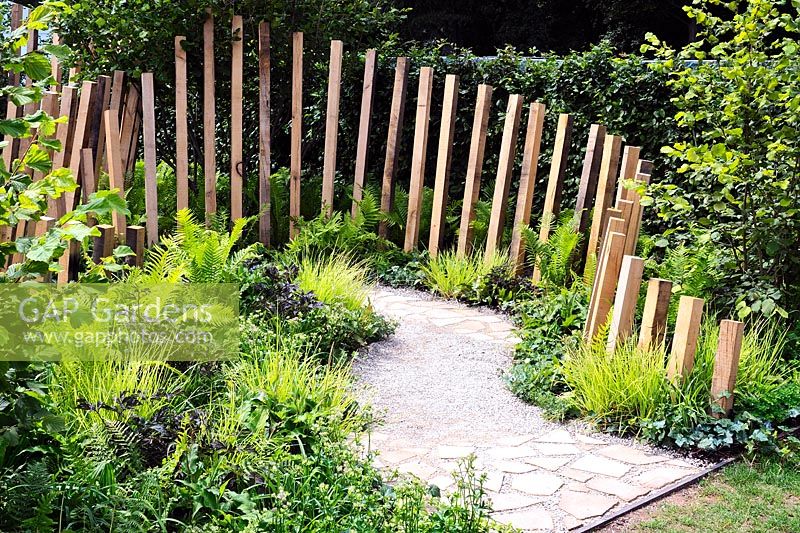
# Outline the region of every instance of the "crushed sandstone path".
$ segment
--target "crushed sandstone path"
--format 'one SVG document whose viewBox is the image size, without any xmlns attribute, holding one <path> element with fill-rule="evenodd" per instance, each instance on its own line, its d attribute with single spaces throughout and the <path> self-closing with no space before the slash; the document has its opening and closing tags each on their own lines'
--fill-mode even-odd
<svg viewBox="0 0 800 533">
<path fill-rule="evenodd" d="M 427 293 L 378 287 L 370 298 L 376 311 L 399 322 L 395 335 L 374 345 L 354 363 L 354 372 L 364 386 L 362 394 L 373 406 L 382 424 L 370 435 L 370 446 L 378 452 L 378 466 L 437 485 L 445 494 L 453 485 L 452 475 L 466 456 L 474 455 L 476 469 L 487 476 L 484 486 L 496 520 L 527 531 L 568 531 L 594 521 L 652 493 L 698 472 L 702 465 L 680 457 L 668 451 L 601 434 L 573 425 L 556 424 L 543 419 L 539 410 L 519 400 L 506 387 L 502 373 L 510 367 L 515 338 L 513 326 L 505 316 L 483 309 L 434 298 Z"/>
</svg>

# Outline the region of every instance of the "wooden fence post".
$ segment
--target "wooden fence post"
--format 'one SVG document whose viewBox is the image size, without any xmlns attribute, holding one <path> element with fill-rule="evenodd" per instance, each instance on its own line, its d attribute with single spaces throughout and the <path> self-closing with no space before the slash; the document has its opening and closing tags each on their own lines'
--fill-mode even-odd
<svg viewBox="0 0 800 533">
<path fill-rule="evenodd" d="M 515 275 L 521 274 L 524 267 L 525 257 L 525 244 L 521 228 L 529 226 L 535 188 L 543 127 L 546 108 L 544 104 L 535 101 L 530 106 L 518 195 L 513 228 L 510 255 Z"/>
<path fill-rule="evenodd" d="M 81 150 L 87 146 L 89 113 L 93 104 L 95 82 L 87 81 L 82 84 L 80 100 L 74 133 L 72 149 L 70 160 L 69 168 L 80 187 L 81 182 Z M 72 211 L 75 207 L 75 192 L 69 192 L 64 194 L 65 202 L 65 212 Z"/>
<path fill-rule="evenodd" d="M 97 183 L 96 179 L 94 157 L 91 148 L 85 148 L 81 150 L 82 192 L 86 201 L 93 193 L 97 192 Z"/>
<path fill-rule="evenodd" d="M 445 81 L 444 98 L 438 149 L 433 202 L 428 250 L 431 257 L 436 257 L 443 242 L 446 220 L 446 208 L 448 201 L 452 156 L 459 85 L 459 77 L 455 75 L 447 75 Z"/>
<path fill-rule="evenodd" d="M 67 85 L 62 87 L 62 93 L 59 114 L 60 117 L 67 117 L 67 122 L 58 124 L 56 134 L 56 138 L 61 144 L 61 150 L 53 154 L 53 169 L 58 169 L 64 167 L 65 158 L 67 153 L 71 153 L 71 139 L 73 120 L 74 116 L 73 112 L 76 90 L 74 86 Z M 48 215 L 55 218 L 61 218 L 66 212 L 66 208 L 65 199 L 62 195 L 62 199 L 52 200 L 49 206 Z"/>
<path fill-rule="evenodd" d="M 641 147 L 633 146 L 625 146 L 623 153 L 621 167 L 619 175 L 616 200 L 631 200 L 630 196 L 632 191 L 624 186 L 624 182 L 633 179 L 635 175 L 641 151 Z"/>
<path fill-rule="evenodd" d="M 230 181 L 231 204 L 230 214 L 232 222 L 244 216 L 243 207 L 243 158 L 242 154 L 243 148 L 243 78 L 244 34 L 243 21 L 241 15 L 233 15 L 232 20 L 232 31 L 233 35 L 231 73 L 231 129 Z"/>
<path fill-rule="evenodd" d="M 626 248 L 626 253 L 635 253 L 638 242 L 642 220 L 642 214 L 641 195 L 635 191 L 630 191 L 629 199 L 633 202 L 633 206 L 631 214 L 631 219 L 630 230 L 627 235 Z M 634 179 L 638 182 L 647 185 L 651 182 L 651 174 L 646 172 L 637 172 Z M 640 168 L 647 168 L 652 169 L 652 163 L 641 159 L 639 163 Z"/>
<path fill-rule="evenodd" d="M 743 322 L 728 320 L 723 320 L 720 325 L 720 330 L 714 366 L 711 389 L 711 401 L 717 405 L 721 411 L 713 410 L 712 415 L 718 418 L 730 415 L 734 404 L 734 393 L 743 340 L 744 326 Z"/>
<path fill-rule="evenodd" d="M 364 71 L 359 128 L 355 165 L 352 199 L 351 215 L 354 219 L 358 213 L 359 205 L 363 198 L 363 189 L 365 184 L 369 139 L 369 135 L 371 126 L 374 91 L 374 82 L 377 69 L 376 49 L 367 49 L 365 57 Z"/>
<path fill-rule="evenodd" d="M 618 343 L 623 342 L 629 337 L 632 331 L 638 296 L 641 285 L 644 266 L 644 260 L 636 256 L 624 255 L 620 272 L 607 344 L 607 350 L 613 353 Z"/>
<path fill-rule="evenodd" d="M 539 240 L 543 242 L 548 241 L 552 224 L 556 224 L 560 209 L 561 199 L 564 179 L 570 146 L 573 124 L 573 117 L 568 114 L 560 114 L 559 118 L 552 160 L 540 229 Z M 541 279 L 541 272 L 535 266 L 532 280 L 537 284 Z"/>
<path fill-rule="evenodd" d="M 270 120 L 271 108 L 271 81 L 270 26 L 268 22 L 262 21 L 259 25 L 259 46 L 258 50 L 259 66 L 259 236 L 260 242 L 268 248 L 271 244 L 271 124 Z"/>
<path fill-rule="evenodd" d="M 670 380 L 675 381 L 681 380 L 687 377 L 693 368 L 698 339 L 701 327 L 704 299 L 683 296 L 680 298 L 671 352 L 667 366 L 667 375 Z"/>
<path fill-rule="evenodd" d="M 625 234 L 612 231 L 604 244 L 604 249 L 595 284 L 592 294 L 584 337 L 589 341 L 593 340 L 602 326 L 607 322 L 609 313 L 611 309 L 624 251 Z"/>
<path fill-rule="evenodd" d="M 639 339 L 639 347 L 656 346 L 663 344 L 666 332 L 671 293 L 673 283 L 671 281 L 657 278 L 651 278 L 648 283 L 648 287 L 643 311 L 642 322 Z"/>
<path fill-rule="evenodd" d="M 339 110 L 340 104 L 342 59 L 343 51 L 343 43 L 339 40 L 331 41 L 327 103 L 324 158 L 322 192 L 322 212 L 328 216 L 332 214 L 333 209 L 337 151 L 338 143 Z"/>
<path fill-rule="evenodd" d="M 204 143 L 204 171 L 205 201 L 205 217 L 206 225 L 210 225 L 212 216 L 217 212 L 216 183 L 216 131 L 215 88 L 214 23 L 214 15 L 209 7 L 203 29 L 204 62 L 203 67 L 203 95 Z"/>
<path fill-rule="evenodd" d="M 477 99 L 472 131 L 463 204 L 459 230 L 457 253 L 457 257 L 465 257 L 472 251 L 474 231 L 472 225 L 475 218 L 475 204 L 479 198 L 482 168 L 483 164 L 488 124 L 493 89 L 490 85 L 482 84 L 478 86 Z"/>
<path fill-rule="evenodd" d="M 125 72 L 121 70 L 115 70 L 112 78 L 111 97 L 109 104 L 109 109 L 117 111 L 119 121 L 122 119 L 121 115 L 123 107 L 125 91 Z"/>
<path fill-rule="evenodd" d="M 93 237 L 93 242 L 92 261 L 97 264 L 102 263 L 102 258 L 112 256 L 116 237 L 114 227 L 115 226 L 103 224 L 96 226 L 100 232 L 100 236 Z"/>
<path fill-rule="evenodd" d="M 513 170 L 523 103 L 523 96 L 510 94 L 506 114 L 497 172 L 485 253 L 485 259 L 488 264 L 501 245 L 505 223 L 508 199 L 511 183 L 511 175 Z"/>
<path fill-rule="evenodd" d="M 145 201 L 147 241 L 148 245 L 152 245 L 158 241 L 159 216 L 158 210 L 156 136 L 155 119 L 155 98 L 153 73 L 143 73 L 141 78 L 142 82 L 143 133 L 145 168 Z"/>
<path fill-rule="evenodd" d="M 394 181 L 399 152 L 400 137 L 402 131 L 407 85 L 407 78 L 409 65 L 407 57 L 398 57 L 395 72 L 393 92 L 390 112 L 385 161 L 383 175 L 381 197 L 381 213 L 388 214 L 394 205 Z M 388 224 L 382 219 L 379 224 L 378 235 L 384 239 L 388 234 Z"/>
<path fill-rule="evenodd" d="M 135 254 L 127 259 L 130 266 L 141 267 L 144 261 L 145 243 L 145 228 L 141 226 L 136 226 L 132 225 L 127 227 L 126 232 L 126 243 L 131 248 L 134 253 Z"/>
<path fill-rule="evenodd" d="M 610 135 L 605 139 L 597 190 L 586 254 L 587 259 L 598 253 L 602 232 L 606 229 L 608 218 L 607 210 L 611 207 L 614 196 L 615 178 L 618 169 L 621 145 L 622 140 L 620 136 Z"/>
<path fill-rule="evenodd" d="M 605 126 L 593 124 L 590 129 L 589 138 L 587 143 L 575 212 L 579 216 L 578 225 L 578 232 L 582 234 L 588 229 L 590 218 L 590 210 L 595 200 L 604 149 L 606 130 Z"/>
<path fill-rule="evenodd" d="M 411 168 L 411 175 L 405 233 L 404 252 L 410 252 L 416 248 L 419 238 L 419 227 L 421 216 L 428 139 L 433 81 L 433 68 L 423 66 L 420 70 L 415 127 Z"/>
<path fill-rule="evenodd" d="M 103 166 L 105 151 L 105 141 L 103 116 L 103 112 L 110 107 L 112 83 L 112 78 L 108 76 L 98 76 L 97 95 L 94 108 L 92 111 L 93 119 L 92 141 L 94 168 L 94 177 L 99 178 L 101 170 Z"/>
<path fill-rule="evenodd" d="M 300 192 L 302 165 L 302 137 L 303 105 L 302 101 L 303 89 L 303 32 L 293 32 L 292 37 L 293 54 L 292 67 L 292 106 L 291 139 L 290 188 L 290 238 L 296 237 L 299 231 L 297 224 L 300 218 L 300 206 L 301 196 Z"/>
<path fill-rule="evenodd" d="M 105 112 L 105 128 L 107 157 L 109 168 L 109 185 L 110 189 L 118 189 L 120 198 L 124 198 L 125 187 L 124 184 L 124 174 L 125 174 L 120 151 L 120 136 L 117 115 L 112 109 Z M 124 244 L 126 236 L 126 227 L 127 223 L 125 215 L 115 211 L 112 215 L 112 220 L 119 242 Z"/>
<path fill-rule="evenodd" d="M 175 41 L 175 64 L 176 84 L 175 88 L 176 110 L 176 191 L 177 203 L 176 207 L 178 211 L 189 207 L 189 198 L 188 175 L 189 171 L 188 136 L 188 98 L 186 52 L 183 46 L 186 36 L 176 36 Z"/>
<path fill-rule="evenodd" d="M 124 166 L 124 171 L 127 171 L 131 166 L 131 162 L 136 158 L 136 144 L 138 140 L 140 124 L 139 113 L 140 94 L 138 89 L 135 84 L 130 84 L 124 106 L 120 137 L 121 160 Z"/>
</svg>

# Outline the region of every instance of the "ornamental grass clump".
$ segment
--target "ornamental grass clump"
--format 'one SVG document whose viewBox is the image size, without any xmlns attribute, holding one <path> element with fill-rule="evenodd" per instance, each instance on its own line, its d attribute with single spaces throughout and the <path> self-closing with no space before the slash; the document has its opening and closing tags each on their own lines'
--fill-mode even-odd
<svg viewBox="0 0 800 533">
<path fill-rule="evenodd" d="M 297 275 L 295 281 L 302 291 L 314 293 L 319 301 L 329 305 L 342 304 L 349 310 L 354 311 L 362 309 L 366 302 L 373 285 L 368 278 L 368 272 L 365 264 L 355 260 L 347 254 L 339 254 L 328 256 L 306 256 L 300 261 Z"/>
<path fill-rule="evenodd" d="M 487 261 L 484 254 L 478 253 L 460 256 L 454 251 L 448 251 L 438 255 L 421 268 L 424 278 L 424 282 L 430 289 L 446 298 L 458 298 L 472 291 L 475 283 L 490 272 L 493 268 L 507 266 L 509 262 L 508 254 L 503 252 L 494 253 Z"/>
</svg>

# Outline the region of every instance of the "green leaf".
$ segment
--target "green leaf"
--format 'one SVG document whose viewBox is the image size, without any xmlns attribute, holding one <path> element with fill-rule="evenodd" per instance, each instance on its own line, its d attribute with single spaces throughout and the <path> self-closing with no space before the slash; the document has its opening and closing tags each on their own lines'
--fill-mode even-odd
<svg viewBox="0 0 800 533">
<path fill-rule="evenodd" d="M 21 119 L 5 120 L 7 119 L 0 119 L 0 133 L 4 136 L 8 135 L 14 138 L 20 138 L 25 136 L 29 132 L 28 124 Z"/>
<path fill-rule="evenodd" d="M 70 221 L 62 227 L 63 234 L 71 238 L 81 241 L 91 236 L 100 236 L 99 230 L 95 227 L 90 227 L 78 221 Z"/>
<path fill-rule="evenodd" d="M 28 167 L 36 171 L 44 173 L 48 173 L 52 166 L 49 154 L 37 144 L 32 144 L 28 150 L 22 162 Z"/>
<path fill-rule="evenodd" d="M 38 52 L 33 52 L 24 56 L 22 62 L 25 74 L 37 82 L 45 79 L 51 75 L 51 67 L 50 62 L 46 55 Z"/>
</svg>

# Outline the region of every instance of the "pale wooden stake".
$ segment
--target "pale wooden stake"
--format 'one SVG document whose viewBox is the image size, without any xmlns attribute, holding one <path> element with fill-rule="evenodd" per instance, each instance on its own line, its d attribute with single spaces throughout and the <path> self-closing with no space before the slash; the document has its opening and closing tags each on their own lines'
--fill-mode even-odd
<svg viewBox="0 0 800 533">
<path fill-rule="evenodd" d="M 121 115 L 123 107 L 125 88 L 125 72 L 120 70 L 115 70 L 113 75 L 112 82 L 111 99 L 109 105 L 109 109 L 117 111 L 119 120 L 121 120 Z"/>
<path fill-rule="evenodd" d="M 679 305 L 673 337 L 671 353 L 667 365 L 667 375 L 670 380 L 677 382 L 688 377 L 693 367 L 702 320 L 704 299 L 682 296 L 679 301 Z"/>
<path fill-rule="evenodd" d="M 500 247 L 505 225 L 508 199 L 511 183 L 511 176 L 516 156 L 516 150 L 523 103 L 523 97 L 519 95 L 510 95 L 506 113 L 494 192 L 485 254 L 485 261 L 490 264 L 493 257 Z"/>
<path fill-rule="evenodd" d="M 103 116 L 103 112 L 110 107 L 112 87 L 112 78 L 108 76 L 98 76 L 98 98 L 95 103 L 98 108 L 93 111 L 96 119 L 92 122 L 97 126 L 93 133 L 93 138 L 94 174 L 96 178 L 100 176 L 100 171 L 104 166 L 105 142 Z"/>
<path fill-rule="evenodd" d="M 711 386 L 711 401 L 719 407 L 721 412 L 716 409 L 712 410 L 712 415 L 718 418 L 730 415 L 734 405 L 734 392 L 738 371 L 744 331 L 744 322 L 724 320 L 720 324 L 720 329 Z"/>
<path fill-rule="evenodd" d="M 113 225 L 102 224 L 95 227 L 100 231 L 100 235 L 93 237 L 93 246 L 92 261 L 97 264 L 102 263 L 102 258 L 112 256 L 115 242 L 115 230 Z"/>
<path fill-rule="evenodd" d="M 234 221 L 244 216 L 243 207 L 243 84 L 244 39 L 243 21 L 241 16 L 235 15 L 232 19 L 232 30 L 234 39 L 232 43 L 231 99 L 231 154 L 230 158 L 231 194 L 231 219 Z"/>
<path fill-rule="evenodd" d="M 623 153 L 616 198 L 617 202 L 622 199 L 626 200 L 630 200 L 631 193 L 634 192 L 624 186 L 624 182 L 633 179 L 635 175 L 641 151 L 641 147 L 631 146 L 625 146 Z"/>
<path fill-rule="evenodd" d="M 119 196 L 124 199 L 125 188 L 124 185 L 124 169 L 121 156 L 119 127 L 116 113 L 112 110 L 105 111 L 105 127 L 107 158 L 109 166 L 109 185 L 110 189 L 118 189 Z M 125 215 L 115 211 L 112 215 L 112 221 L 120 244 L 125 242 L 127 221 Z"/>
<path fill-rule="evenodd" d="M 289 208 L 290 222 L 290 236 L 293 240 L 299 232 L 297 222 L 300 218 L 302 151 L 302 133 L 303 111 L 302 97 L 303 89 L 303 32 L 294 32 L 292 36 L 293 55 L 292 66 L 292 104 L 291 139 L 290 188 L 290 204 Z"/>
<path fill-rule="evenodd" d="M 145 200 L 146 222 L 146 241 L 149 246 L 158 241 L 158 221 L 157 170 L 155 112 L 155 100 L 153 73 L 142 73 L 142 88 L 144 157 L 145 163 Z"/>
<path fill-rule="evenodd" d="M 617 232 L 612 232 L 604 245 L 605 249 L 602 255 L 602 262 L 599 266 L 598 273 L 590 305 L 588 318 L 584 335 L 587 340 L 592 341 L 602 326 L 607 322 L 612 305 L 623 256 L 624 249 L 625 235 Z"/>
<path fill-rule="evenodd" d="M 381 197 L 381 212 L 387 214 L 391 212 L 394 202 L 394 184 L 399 152 L 404 115 L 409 64 L 407 57 L 398 57 L 396 65 L 387 139 L 385 163 L 383 173 Z M 382 219 L 379 223 L 378 233 L 380 237 L 386 238 L 388 234 L 388 223 Z"/>
<path fill-rule="evenodd" d="M 136 155 L 136 151 L 135 146 L 138 141 L 139 129 L 139 113 L 140 93 L 136 85 L 130 84 L 123 112 L 122 125 L 122 129 L 120 135 L 121 160 L 124 166 L 123 171 L 127 171 L 131 161 L 135 159 Z"/>
<path fill-rule="evenodd" d="M 174 43 L 176 83 L 175 87 L 176 113 L 176 182 L 177 211 L 189 207 L 189 185 L 188 181 L 189 167 L 188 122 L 188 98 L 186 52 L 183 47 L 186 36 L 177 36 Z"/>
<path fill-rule="evenodd" d="M 529 226 L 535 188 L 543 127 L 546 109 L 544 104 L 536 102 L 530 105 L 523 160 L 513 229 L 510 254 L 515 274 L 520 275 L 524 269 L 525 255 L 525 243 L 521 228 Z"/>
<path fill-rule="evenodd" d="M 436 257 L 443 242 L 446 223 L 446 211 L 448 200 L 451 168 L 459 85 L 459 76 L 448 74 L 445 80 L 444 97 L 438 149 L 431 222 L 428 251 L 431 257 Z"/>
<path fill-rule="evenodd" d="M 625 342 L 632 332 L 635 312 L 644 268 L 644 260 L 636 256 L 624 255 L 621 267 L 613 309 L 612 317 L 607 344 L 607 350 L 613 353 L 618 343 Z"/>
<path fill-rule="evenodd" d="M 51 75 L 54 79 L 54 83 L 50 85 L 50 90 L 57 93 L 62 82 L 63 75 L 63 71 L 58 59 L 53 55 L 50 60 L 51 66 Z M 52 44 L 57 46 L 61 45 L 61 37 L 56 33 L 52 33 Z"/>
<path fill-rule="evenodd" d="M 643 211 L 641 203 L 641 195 L 635 191 L 631 191 L 629 198 L 633 203 L 633 208 L 631 214 L 631 221 L 630 230 L 627 235 L 626 248 L 627 253 L 635 253 L 641 228 Z M 651 179 L 652 163 L 645 160 L 639 160 L 639 168 L 650 172 L 637 172 L 634 178 L 637 182 L 649 185 Z"/>
<path fill-rule="evenodd" d="M 271 82 L 270 71 L 271 67 L 270 46 L 270 23 L 262 21 L 259 25 L 259 46 L 258 50 L 259 64 L 259 238 L 261 243 L 268 247 L 271 245 L 271 128 L 270 122 L 271 104 L 270 100 L 271 88 Z"/>
<path fill-rule="evenodd" d="M 622 140 L 620 136 L 610 135 L 605 140 L 596 196 L 592 217 L 592 221 L 586 256 L 588 258 L 598 253 L 602 232 L 606 228 L 608 219 L 607 210 L 611 207 L 614 196 L 615 178 L 618 168 Z"/>
<path fill-rule="evenodd" d="M 339 123 L 343 45 L 342 41 L 331 40 L 329 72 L 325 138 L 325 146 L 323 168 L 322 197 L 322 212 L 330 216 L 333 210 L 337 150 L 338 144 L 338 131 Z"/>
<path fill-rule="evenodd" d="M 137 267 L 141 267 L 144 261 L 145 243 L 145 228 L 141 226 L 128 226 L 126 230 L 126 244 L 131 248 L 134 253 L 134 255 L 128 258 L 129 265 Z"/>
<path fill-rule="evenodd" d="M 62 87 L 62 93 L 59 114 L 60 117 L 67 117 L 67 122 L 58 124 L 56 132 L 56 138 L 61 144 L 61 150 L 53 154 L 53 169 L 59 169 L 64 167 L 65 158 L 67 153 L 71 153 L 71 140 L 74 121 L 74 117 L 73 112 L 76 90 L 74 86 L 68 85 Z M 64 195 L 59 199 L 51 199 L 49 202 L 48 215 L 55 218 L 61 218 L 66 212 Z"/>
<path fill-rule="evenodd" d="M 3 155 L 4 167 L 8 170 L 10 170 L 14 160 L 19 157 L 19 148 L 20 144 L 19 139 L 12 137 L 10 133 L 5 135 L 3 139 L 5 146 L 3 149 Z M 19 108 L 8 98 L 6 116 L 6 120 L 13 120 L 19 117 Z"/>
<path fill-rule="evenodd" d="M 481 175 L 483 166 L 488 124 L 491 105 L 493 88 L 489 85 L 482 84 L 478 86 L 477 96 L 468 161 L 463 204 L 458 237 L 457 256 L 464 257 L 471 253 L 474 244 L 473 239 L 474 229 L 472 225 L 475 219 L 475 206 L 480 194 Z"/>
<path fill-rule="evenodd" d="M 216 183 L 216 135 L 215 84 L 214 29 L 214 17 L 210 7 L 207 11 L 207 17 L 204 23 L 203 40 L 204 47 L 203 80 L 204 160 L 205 212 L 206 225 L 210 224 L 212 216 L 217 212 Z"/>
<path fill-rule="evenodd" d="M 85 148 L 81 150 L 82 191 L 86 199 L 88 199 L 90 195 L 97 191 L 97 178 L 95 171 L 94 157 L 91 148 Z"/>
<path fill-rule="evenodd" d="M 595 199 L 604 150 L 604 146 L 606 134 L 606 127 L 598 124 L 593 124 L 590 129 L 584 160 L 575 211 L 579 215 L 578 226 L 578 232 L 582 234 L 589 228 L 590 217 L 590 211 Z"/>
<path fill-rule="evenodd" d="M 574 120 L 570 114 L 561 114 L 559 118 L 547 189 L 541 221 L 539 240 L 544 243 L 548 241 L 552 225 L 556 223 L 560 210 L 561 200 Z M 541 273 L 537 265 L 534 269 L 533 278 L 534 283 L 538 283 L 541 279 Z"/>
<path fill-rule="evenodd" d="M 639 341 L 639 347 L 658 346 L 663 343 L 666 332 L 669 308 L 673 283 L 668 280 L 651 278 L 648 283 L 648 287 L 644 306 Z"/>
<path fill-rule="evenodd" d="M 89 115 L 93 102 L 96 82 L 86 81 L 82 85 L 80 99 L 74 133 L 69 168 L 80 187 L 81 181 L 80 177 L 81 163 L 81 152 L 84 147 L 87 147 L 88 135 L 88 125 Z M 72 211 L 75 207 L 75 192 L 64 193 L 65 203 L 65 212 Z"/>
<path fill-rule="evenodd" d="M 371 125 L 374 90 L 374 82 L 377 66 L 375 49 L 367 49 L 365 57 L 364 73 L 358 138 L 355 165 L 355 171 L 352 200 L 351 215 L 354 219 L 358 212 L 358 207 L 363 198 L 363 189 L 365 184 L 368 152 L 369 134 Z"/>
<path fill-rule="evenodd" d="M 626 244 L 627 242 L 627 236 L 630 232 L 632 224 L 632 215 L 634 204 L 633 200 L 625 200 L 621 199 L 617 201 L 616 207 L 621 213 L 621 217 L 625 222 Z"/>
<path fill-rule="evenodd" d="M 419 238 L 419 227 L 421 215 L 429 130 L 430 115 L 433 81 L 433 69 L 429 67 L 421 67 L 419 77 L 419 83 L 411 168 L 411 175 L 404 246 L 404 252 L 410 252 L 416 248 Z"/>
</svg>

